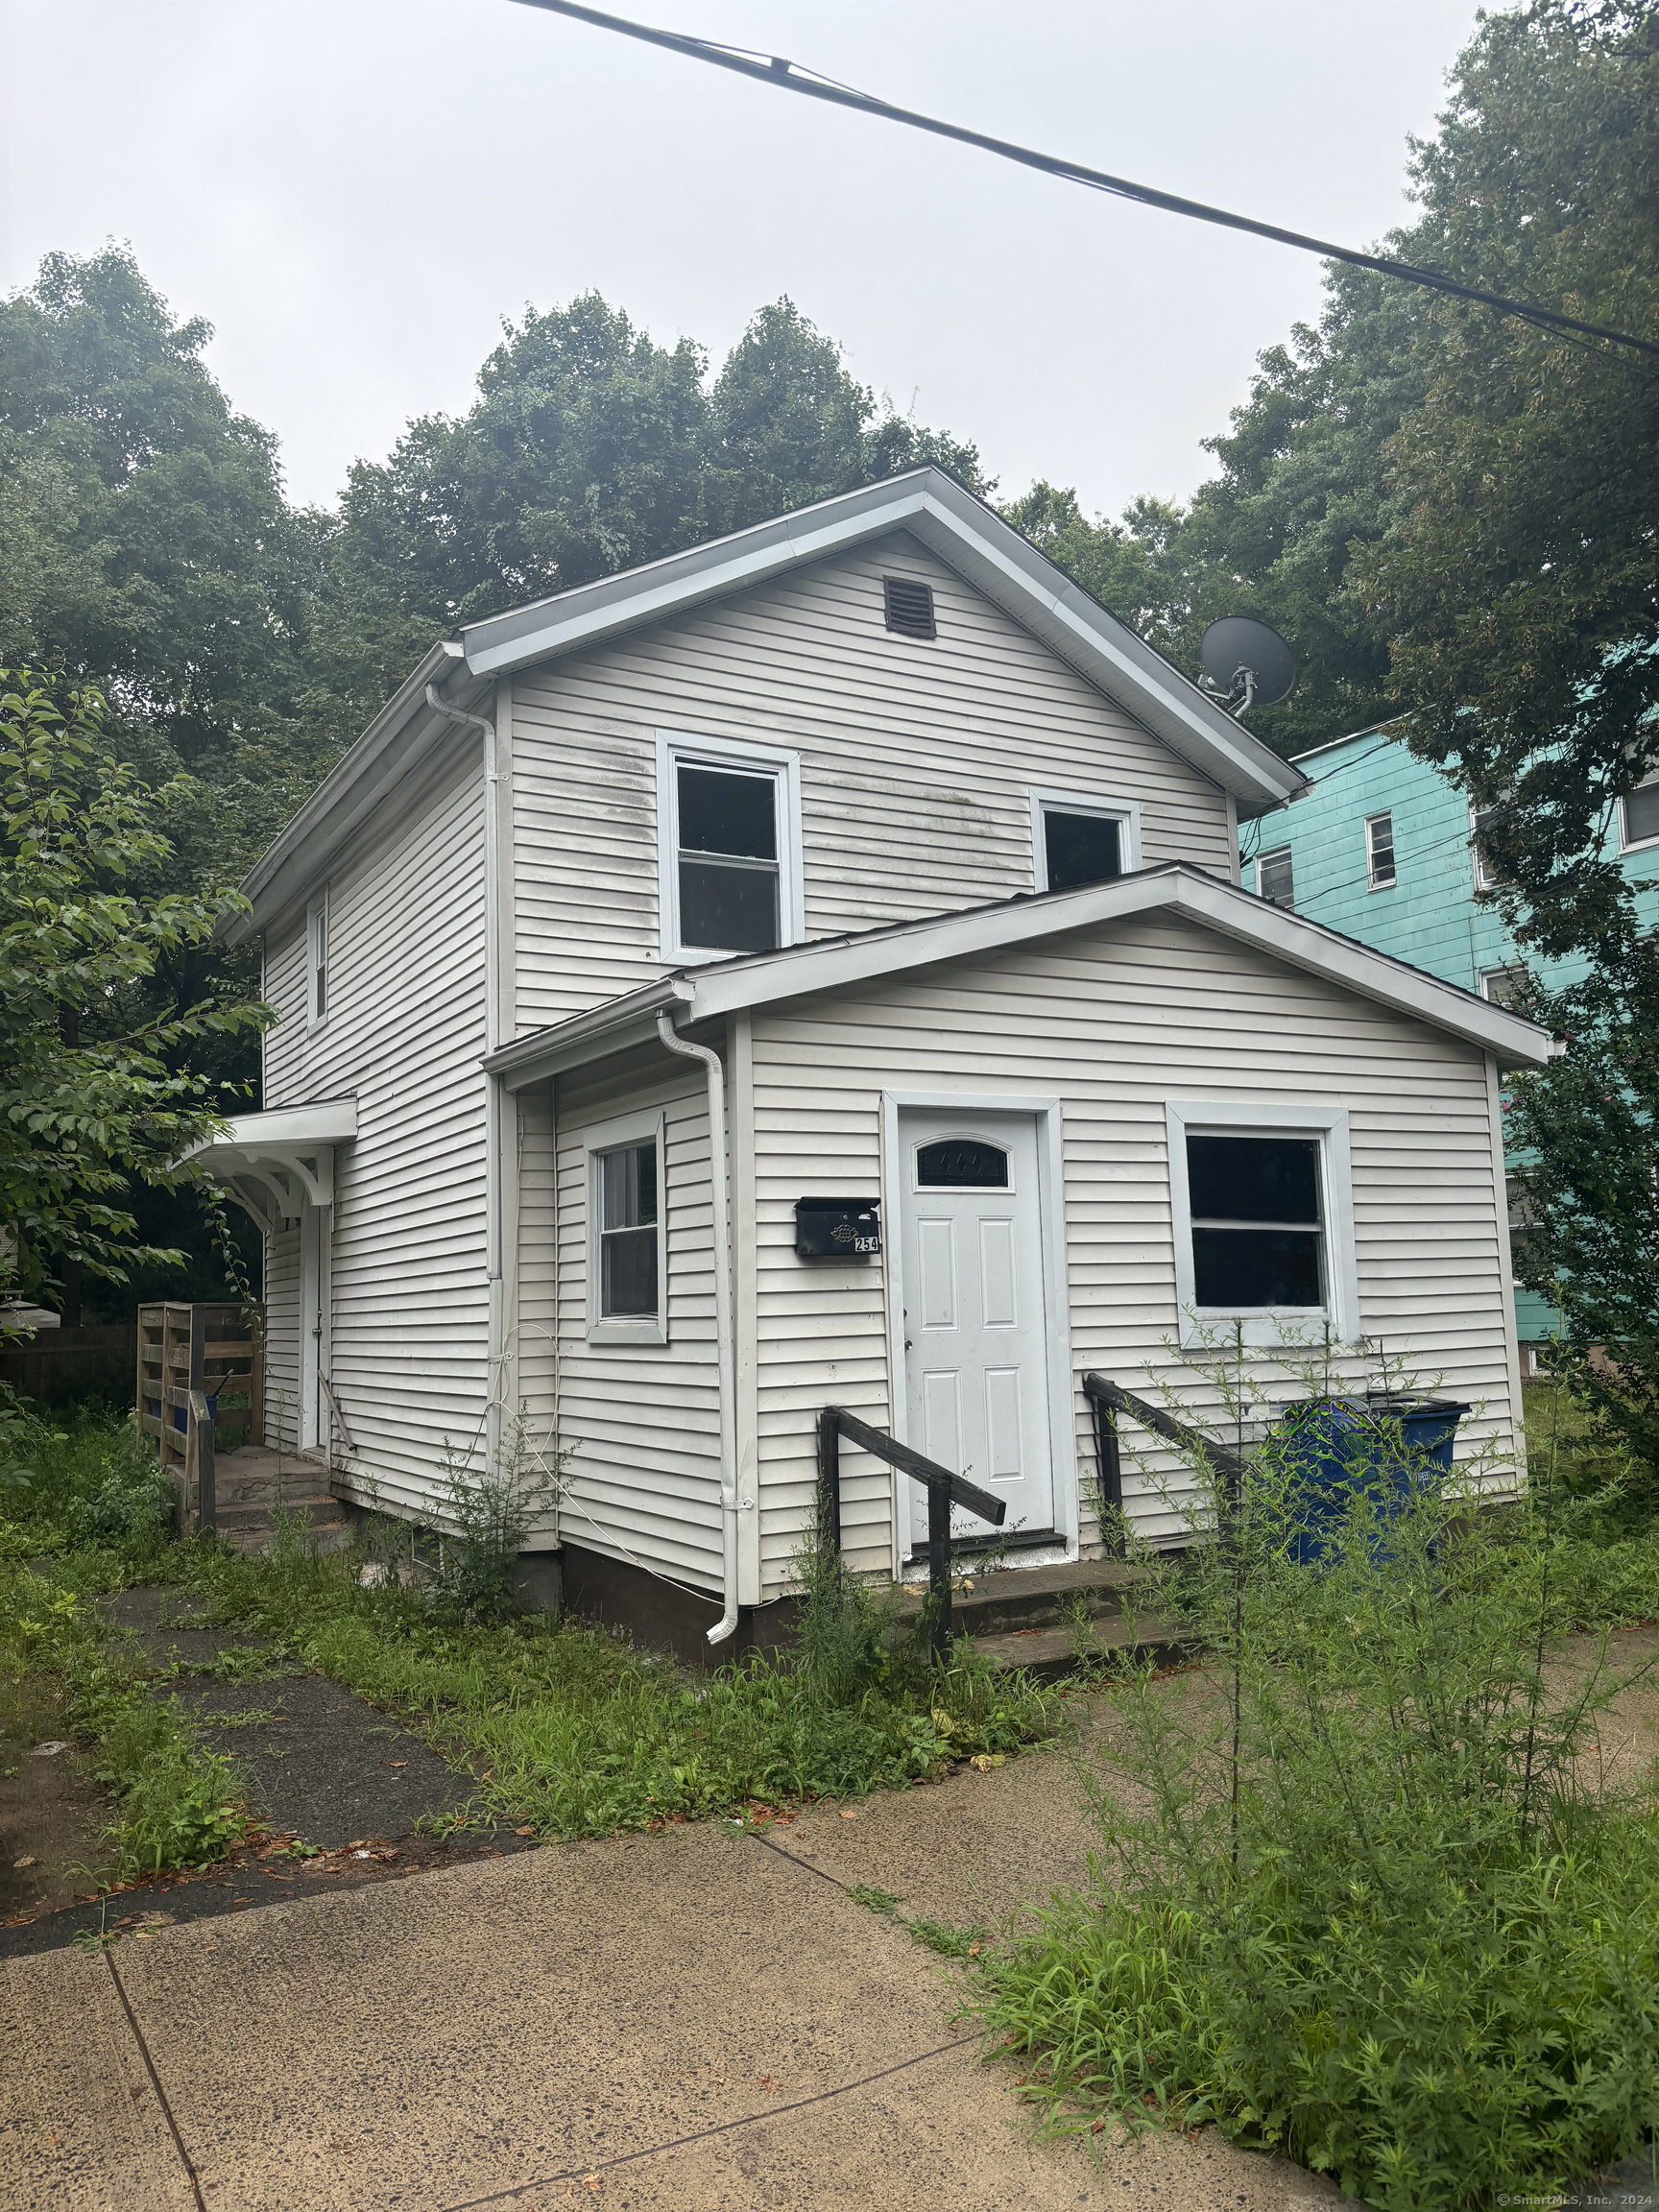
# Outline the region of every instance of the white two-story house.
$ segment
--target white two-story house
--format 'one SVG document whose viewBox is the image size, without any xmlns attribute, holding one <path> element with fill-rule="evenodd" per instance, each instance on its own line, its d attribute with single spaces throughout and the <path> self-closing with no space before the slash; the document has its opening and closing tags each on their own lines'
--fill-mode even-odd
<svg viewBox="0 0 1659 2212">
<path fill-rule="evenodd" d="M 1183 1358 L 1204 1327 L 1373 1339 L 1473 1408 L 1458 1448 L 1517 1452 L 1518 1388 L 1499 1120 L 1500 1071 L 1543 1061 L 1548 1040 L 1514 1014 L 1254 897 L 1237 885 L 1238 825 L 1299 789 L 1302 778 L 952 480 L 926 468 L 647 566 L 474 624 L 431 651 L 245 882 L 277 1024 L 265 1040 L 264 1102 L 205 1157 L 267 1230 L 268 1403 L 288 1445 L 326 1456 L 337 1493 L 397 1512 L 432 1512 L 446 1457 L 478 1467 L 518 1434 L 530 1455 L 565 1455 L 565 1498 L 536 1541 L 560 1553 L 566 1602 L 689 1646 L 731 1637 L 785 1590 L 814 1500 L 816 1415 L 836 1403 L 1006 1498 L 1012 1566 L 1084 1553 L 1098 1541 L 1099 1473 L 1081 1375 L 1197 1389 Z M 921 1491 L 879 1460 L 846 1452 L 846 1547 L 859 1568 L 899 1575 L 926 1526 Z M 1124 1504 L 1153 1539 L 1181 1533 L 1159 1461 L 1129 1462 Z"/>
</svg>

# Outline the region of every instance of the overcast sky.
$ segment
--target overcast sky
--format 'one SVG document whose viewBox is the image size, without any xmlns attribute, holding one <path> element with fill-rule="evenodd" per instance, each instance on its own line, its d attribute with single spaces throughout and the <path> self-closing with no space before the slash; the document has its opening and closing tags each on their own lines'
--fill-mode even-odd
<svg viewBox="0 0 1659 2212">
<path fill-rule="evenodd" d="M 1255 354 L 1318 310 L 1320 265 L 1310 257 L 1100 197 L 951 145 L 822 107 L 500 0 L 0 0 L 11 100 L 0 144 L 0 289 L 27 284 L 44 252 L 125 240 L 180 316 L 203 314 L 217 326 L 209 360 L 234 403 L 277 431 L 293 496 L 330 500 L 354 456 L 382 457 L 412 415 L 463 409 L 502 318 L 596 287 L 664 343 L 690 334 L 720 359 L 757 306 L 784 293 L 845 349 L 852 371 L 924 421 L 974 440 L 1006 496 L 1044 474 L 1112 514 L 1138 492 L 1183 496 L 1210 470 L 1199 445 L 1244 395 Z M 1407 133 L 1430 132 L 1476 10 L 1463 0 L 637 0 L 641 19 L 785 55 L 859 88 L 1156 185 L 1358 246 L 1402 220 Z"/>
</svg>

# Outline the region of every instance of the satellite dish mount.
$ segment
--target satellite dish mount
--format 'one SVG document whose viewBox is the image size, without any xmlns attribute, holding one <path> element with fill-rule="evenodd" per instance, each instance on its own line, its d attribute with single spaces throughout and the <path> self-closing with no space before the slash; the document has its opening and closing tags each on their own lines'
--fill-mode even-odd
<svg viewBox="0 0 1659 2212">
<path fill-rule="evenodd" d="M 1247 617 L 1230 615 L 1210 623 L 1201 640 L 1199 687 L 1240 719 L 1255 707 L 1271 706 L 1288 695 L 1296 681 L 1296 661 L 1288 645 L 1270 626 Z"/>
</svg>

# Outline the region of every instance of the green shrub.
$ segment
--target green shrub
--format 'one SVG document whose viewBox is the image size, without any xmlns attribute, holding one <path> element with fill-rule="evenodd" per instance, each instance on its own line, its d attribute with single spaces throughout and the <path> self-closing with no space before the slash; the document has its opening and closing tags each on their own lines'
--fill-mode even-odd
<svg viewBox="0 0 1659 2212">
<path fill-rule="evenodd" d="M 1659 2121 L 1659 1821 L 1646 1797 L 1623 1801 L 1595 1782 L 1599 1719 L 1622 1686 L 1599 1652 L 1569 1662 L 1551 1640 L 1563 1623 L 1551 1573 L 1563 1549 L 1547 1495 L 1494 1511 L 1464 1481 L 1440 1487 L 1385 1421 L 1373 1433 L 1376 1480 L 1355 1492 L 1314 1566 L 1295 1563 L 1306 1471 L 1293 1444 L 1268 1442 L 1235 1487 L 1197 1457 L 1196 1542 L 1181 1559 L 1148 1559 L 1148 1605 L 1186 1625 L 1214 1655 L 1203 1672 L 1172 1683 L 1135 1671 L 1118 1686 L 1120 1737 L 1093 1791 L 1104 1849 L 1091 1888 L 1056 1899 L 1034 1931 L 980 1962 L 974 2002 L 992 2030 L 1037 2061 L 1029 2089 L 1054 2115 L 1103 2110 L 1138 2123 L 1152 2109 L 1288 2152 L 1378 2207 L 1474 2207 L 1558 2185 L 1633 2149 Z"/>
</svg>

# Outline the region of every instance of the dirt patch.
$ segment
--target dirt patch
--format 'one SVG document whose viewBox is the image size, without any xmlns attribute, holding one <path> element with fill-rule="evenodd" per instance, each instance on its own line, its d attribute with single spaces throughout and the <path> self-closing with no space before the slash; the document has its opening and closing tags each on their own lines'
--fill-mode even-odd
<svg viewBox="0 0 1659 2212">
<path fill-rule="evenodd" d="M 100 1838 L 111 1815 L 110 1801 L 92 1776 L 85 1752 L 69 1739 L 61 1688 L 47 1679 L 27 1676 L 19 1680 L 0 1680 L 0 1923 L 56 1911 L 105 1874 L 108 1863 Z M 40 1746 L 60 1743 L 62 1748 L 47 1753 Z"/>
</svg>

